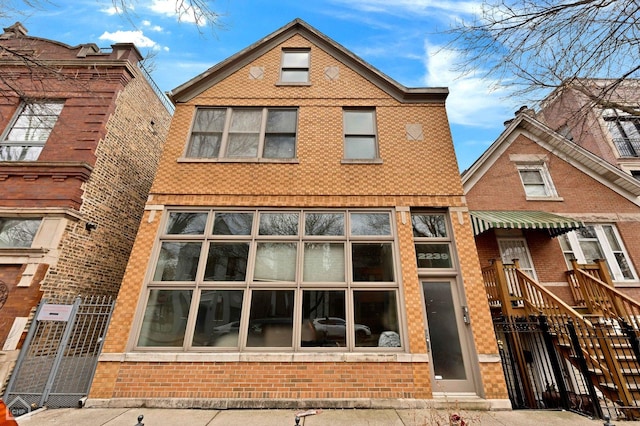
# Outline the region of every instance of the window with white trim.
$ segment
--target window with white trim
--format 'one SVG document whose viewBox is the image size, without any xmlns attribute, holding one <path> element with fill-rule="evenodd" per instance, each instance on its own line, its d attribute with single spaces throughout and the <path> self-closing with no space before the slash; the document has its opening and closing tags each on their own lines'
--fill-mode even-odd
<svg viewBox="0 0 640 426">
<path fill-rule="evenodd" d="M 417 265 L 419 269 L 434 270 L 450 270 L 454 269 L 454 264 L 452 256 L 451 241 L 449 234 L 446 218 L 443 213 L 424 213 L 416 212 L 411 215 L 416 255 Z"/>
<path fill-rule="evenodd" d="M 376 124 L 375 109 L 346 109 L 343 111 L 344 129 L 344 159 L 351 160 L 370 160 L 379 158 L 378 150 Z"/>
<path fill-rule="evenodd" d="M 522 184 L 527 198 L 541 198 L 556 197 L 558 196 L 550 175 L 545 165 L 543 164 L 529 164 L 527 165 L 518 165 L 517 167 Z"/>
<path fill-rule="evenodd" d="M 30 248 L 36 235 L 42 221 L 42 218 L 28 218 L 6 217 L 0 217 L 0 248 Z"/>
<path fill-rule="evenodd" d="M 310 55 L 310 49 L 284 49 L 282 52 L 282 58 L 280 80 L 281 83 L 289 83 L 293 84 L 298 83 L 309 83 Z"/>
<path fill-rule="evenodd" d="M 276 350 L 295 351 L 316 350 L 343 351 L 399 350 L 402 341 L 399 314 L 399 289 L 395 254 L 396 240 L 391 211 L 337 210 L 224 210 L 212 209 L 203 211 L 173 210 L 167 212 L 152 268 L 151 281 L 147 283 L 146 303 L 136 342 L 137 348 L 191 351 L 216 350 L 227 351 Z"/>
<path fill-rule="evenodd" d="M 296 157 L 297 108 L 232 108 L 197 108 L 186 154 L 190 158 L 213 158 L 246 159 L 258 158 L 271 159 L 292 159 Z"/>
<path fill-rule="evenodd" d="M 0 161 L 33 161 L 37 160 L 60 114 L 63 107 L 63 102 L 34 102 L 23 104 L 9 127 L 2 138 L 0 145 Z"/>
<path fill-rule="evenodd" d="M 597 259 L 604 259 L 608 267 L 613 280 L 620 281 L 638 280 L 637 275 L 632 264 L 616 228 L 613 224 L 591 224 L 558 237 L 569 269 L 572 267 L 570 260 L 574 258 L 580 263 L 591 263 Z"/>
<path fill-rule="evenodd" d="M 613 142 L 617 149 L 620 157 L 640 157 L 640 117 L 630 115 L 614 109 L 608 109 L 603 111 L 603 117 L 607 125 L 608 130 Z"/>
</svg>

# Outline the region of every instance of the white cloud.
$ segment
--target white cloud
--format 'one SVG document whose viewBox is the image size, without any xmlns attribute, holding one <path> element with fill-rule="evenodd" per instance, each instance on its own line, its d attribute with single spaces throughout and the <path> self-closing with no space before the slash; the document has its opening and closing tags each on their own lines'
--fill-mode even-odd
<svg viewBox="0 0 640 426">
<path fill-rule="evenodd" d="M 153 31 L 159 32 L 163 32 L 163 28 L 160 26 L 156 25 L 152 25 L 150 21 L 148 20 L 143 20 L 141 25 Z"/>
<path fill-rule="evenodd" d="M 147 48 L 159 49 L 160 47 L 157 43 L 145 36 L 141 30 L 133 31 L 121 31 L 119 30 L 113 33 L 109 32 L 104 32 L 98 39 L 103 40 L 119 43 L 134 43 L 138 48 L 149 47 Z"/>
<path fill-rule="evenodd" d="M 469 15 L 478 14 L 482 3 L 481 1 L 460 1 L 452 0 L 448 1 L 430 0 L 396 0 L 392 1 L 384 0 L 336 0 L 336 2 L 357 9 L 369 12 L 385 13 L 395 15 L 405 13 L 409 13 L 423 15 L 430 15 L 435 10 L 458 14 L 464 14 Z"/>
<path fill-rule="evenodd" d="M 113 6 L 110 7 L 101 9 L 100 10 L 100 11 L 108 15 L 112 16 L 120 13 L 120 10 L 117 8 Z"/>
<path fill-rule="evenodd" d="M 207 23 L 202 16 L 202 11 L 198 8 L 191 7 L 182 2 L 177 2 L 174 0 L 153 0 L 149 8 L 151 10 L 156 13 L 169 17 L 175 17 L 178 21 L 196 24 L 201 26 Z"/>
<path fill-rule="evenodd" d="M 515 108 L 514 102 L 507 99 L 509 92 L 505 89 L 500 89 L 496 81 L 489 80 L 472 74 L 462 74 L 452 69 L 458 55 L 455 51 L 432 45 L 427 41 L 425 45 L 425 63 L 426 67 L 425 84 L 430 87 L 449 87 L 449 94 L 447 101 L 447 112 L 451 123 L 468 126 L 488 128 L 499 126 L 507 118 L 513 115 Z M 483 75 L 482 70 L 478 69 L 477 75 Z"/>
</svg>

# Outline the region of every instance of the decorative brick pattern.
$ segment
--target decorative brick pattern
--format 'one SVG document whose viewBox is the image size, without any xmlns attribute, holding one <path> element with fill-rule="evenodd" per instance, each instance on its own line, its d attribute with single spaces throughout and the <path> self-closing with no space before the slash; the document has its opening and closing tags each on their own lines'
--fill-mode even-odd
<svg viewBox="0 0 640 426">
<path fill-rule="evenodd" d="M 178 104 L 147 206 L 151 206 L 320 208 L 395 207 L 454 209 L 465 211 L 461 185 L 444 103 L 401 103 L 330 54 L 297 33 L 186 102 Z M 424 310 L 409 212 L 396 214 L 399 251 L 399 269 L 407 333 L 404 344 L 417 358 L 412 362 L 212 362 L 144 361 L 144 354 L 134 355 L 142 361 L 100 361 L 90 398 L 253 398 L 274 399 L 301 398 L 323 399 L 330 398 L 431 398 L 433 392 L 425 338 Z M 197 105 L 218 106 L 299 106 L 296 163 L 191 162 L 183 158 L 195 109 Z M 156 240 L 162 213 L 149 210 L 144 214 L 126 271 L 103 351 L 105 356 L 126 353 L 136 332 L 136 313 L 147 294 L 141 295 Z M 497 354 L 468 215 L 463 212 L 463 223 L 457 225 L 458 215 L 453 214 L 455 241 L 469 306 L 474 310 L 472 317 L 473 338 L 480 354 Z M 381 164 L 343 164 L 343 107 L 375 106 Z M 311 48 L 310 86 L 277 86 L 281 50 L 286 47 Z M 477 392 L 506 399 L 504 377 L 496 373 L 501 363 L 477 367 L 482 377 Z M 423 141 L 407 141 L 406 124 L 422 127 Z M 258 66 L 265 70 L 263 78 L 248 80 L 247 75 Z M 325 69 L 339 68 L 336 78 L 326 79 Z"/>
</svg>

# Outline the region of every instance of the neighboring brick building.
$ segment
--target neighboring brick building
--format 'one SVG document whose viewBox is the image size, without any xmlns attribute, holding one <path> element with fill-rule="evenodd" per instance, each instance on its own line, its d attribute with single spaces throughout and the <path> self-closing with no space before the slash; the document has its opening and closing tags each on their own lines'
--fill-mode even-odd
<svg viewBox="0 0 640 426">
<path fill-rule="evenodd" d="M 640 102 L 640 80 L 634 79 L 619 80 L 615 79 L 579 79 L 559 91 L 554 92 L 545 99 L 536 117 L 552 129 L 565 136 L 577 144 L 635 177 L 640 179 L 640 118 L 637 113 Z M 589 94 L 602 99 L 602 105 L 597 104 L 586 95 Z M 636 115 L 631 115 L 629 111 L 636 111 Z"/>
<path fill-rule="evenodd" d="M 171 106 L 155 88 L 138 65 L 142 55 L 132 43 L 118 43 L 105 52 L 92 43 L 71 47 L 60 42 L 30 36 L 19 22 L 0 34 L 0 246 L 0 280 L 7 286 L 6 301 L 0 310 L 0 342 L 6 356 L 14 353 L 32 310 L 42 298 L 55 302 L 68 302 L 77 296 L 105 295 L 116 297 L 171 121 Z"/>
<path fill-rule="evenodd" d="M 477 408 L 510 408 L 453 147 L 445 107 L 447 88 L 404 88 L 305 23 L 297 19 L 262 40 L 222 62 L 174 90 L 171 96 L 177 106 L 165 149 L 127 269 L 88 401 L 93 406 L 275 407 L 294 406 L 411 406 L 474 403 Z"/>
<path fill-rule="evenodd" d="M 565 272 L 572 269 L 570 259 L 575 258 L 581 264 L 591 263 L 596 259 L 605 259 L 616 288 L 633 297 L 640 298 L 640 243 L 637 237 L 640 233 L 640 182 L 593 153 L 555 132 L 534 118 L 533 111 L 521 109 L 499 137 L 489 148 L 462 176 L 466 199 L 473 218 L 479 257 L 483 267 L 488 266 L 493 258 L 510 264 L 515 257 L 519 260 L 521 268 L 571 305 L 576 305 Z"/>
</svg>

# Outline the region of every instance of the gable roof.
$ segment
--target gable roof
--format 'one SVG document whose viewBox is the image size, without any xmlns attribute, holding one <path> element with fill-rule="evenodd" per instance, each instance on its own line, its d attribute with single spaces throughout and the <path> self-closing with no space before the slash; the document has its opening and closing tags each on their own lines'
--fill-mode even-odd
<svg viewBox="0 0 640 426">
<path fill-rule="evenodd" d="M 461 174 L 464 193 L 467 194 L 521 133 L 555 156 L 567 162 L 579 170 L 608 187 L 612 190 L 640 207 L 640 182 L 633 177 L 607 162 L 601 158 L 557 133 L 525 112 L 518 114 L 489 148 L 466 170 Z"/>
<path fill-rule="evenodd" d="M 426 88 L 407 88 L 384 74 L 342 46 L 318 31 L 301 19 L 296 19 L 269 35 L 216 65 L 169 92 L 168 95 L 174 103 L 186 102 L 214 85 L 236 71 L 294 35 L 299 34 L 330 54 L 360 74 L 372 83 L 400 102 L 444 102 L 448 94 L 448 89 L 444 87 Z"/>
</svg>

